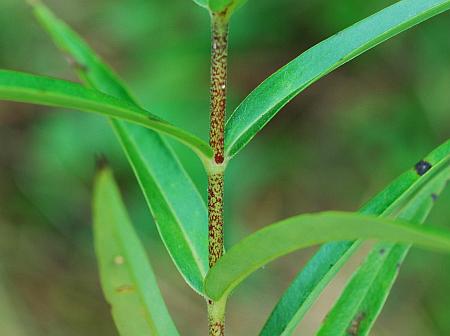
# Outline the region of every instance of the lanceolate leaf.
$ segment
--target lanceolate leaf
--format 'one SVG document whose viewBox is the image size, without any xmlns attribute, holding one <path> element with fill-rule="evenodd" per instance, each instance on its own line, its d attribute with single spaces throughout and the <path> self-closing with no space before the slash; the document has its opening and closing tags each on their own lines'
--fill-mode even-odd
<svg viewBox="0 0 450 336">
<path fill-rule="evenodd" d="M 291 335 L 295 328 L 325 287 L 347 260 L 358 245 L 356 243 L 344 241 L 346 242 L 334 242 L 323 245 L 317 253 L 308 262 L 302 270 L 291 283 L 289 287 L 283 294 L 273 310 L 270 316 L 264 325 L 260 333 L 261 336 L 266 336 Z"/>
<path fill-rule="evenodd" d="M 149 113 L 135 105 L 125 100 L 113 97 L 95 90 L 87 89 L 78 84 L 67 81 L 13 71 L 0 70 L 0 100 L 6 100 L 75 109 L 88 112 L 92 112 L 115 118 L 122 119 L 132 122 L 171 136 L 193 149 L 203 160 L 207 160 L 212 157 L 212 151 L 207 143 L 193 135 L 172 125 L 156 116 Z"/>
<path fill-rule="evenodd" d="M 106 298 L 111 305 L 113 318 L 121 335 L 131 336 L 150 335 L 178 335 L 177 330 L 168 312 L 160 292 L 152 269 L 148 261 L 146 253 L 130 222 L 128 215 L 121 199 L 120 194 L 109 169 L 102 169 L 97 178 L 95 188 L 93 209 L 94 215 L 94 225 L 95 247 L 100 270 L 101 284 Z"/>
<path fill-rule="evenodd" d="M 290 335 L 297 325 L 325 287 L 361 243 L 345 241 L 326 244 L 321 247 L 314 257 L 308 262 L 304 268 L 296 277 L 277 304 L 261 332 L 261 335 Z M 382 216 L 395 215 L 406 208 L 410 208 L 423 203 L 423 197 L 418 196 L 415 191 L 428 187 L 426 183 L 429 178 L 428 173 L 420 176 L 414 168 L 404 173 L 364 206 L 360 211 L 365 214 Z M 450 141 L 446 141 L 419 162 L 428 162 L 432 168 L 442 164 L 450 154 Z"/>
<path fill-rule="evenodd" d="M 406 222 L 396 221 L 354 213 L 334 212 L 323 212 L 325 213 L 299 215 L 271 225 L 252 234 L 231 248 L 208 273 L 205 282 L 205 292 L 211 299 L 218 300 L 228 294 L 247 277 L 252 273 L 269 262 L 296 250 L 322 243 L 331 241 L 361 239 L 373 239 L 411 243 L 430 249 L 450 252 L 450 231 L 431 227 L 420 227 Z"/>
<path fill-rule="evenodd" d="M 179 270 L 188 283 L 198 292 L 202 292 L 203 280 L 208 269 L 207 242 L 207 212 L 206 207 L 198 191 L 171 148 L 156 132 L 118 120 L 112 120 L 112 124 L 137 177 L 156 222 L 158 229 L 167 249 Z M 129 101 L 134 102 L 124 85 L 112 71 L 79 36 L 45 7 L 41 4 L 34 4 L 36 16 L 60 48 L 73 58 L 73 63 L 81 65 L 75 67 L 80 77 L 89 85 L 100 91 Z"/>
<path fill-rule="evenodd" d="M 402 244 L 378 243 L 374 248 L 360 268 L 354 273 L 351 280 L 325 320 L 324 324 L 320 330 L 319 335 L 346 335 L 353 330 L 359 335 L 367 335 L 381 310 L 394 283 L 401 265 L 405 258 L 411 246 Z M 397 218 L 423 223 L 430 212 L 437 198 L 450 180 L 450 166 L 448 158 L 432 170 L 422 181 L 422 185 L 417 194 L 413 197 L 414 201 L 402 209 Z"/>
<path fill-rule="evenodd" d="M 206 275 L 208 268 L 207 212 L 206 207 L 200 195 L 173 152 L 165 141 L 155 134 L 147 131 L 126 126 L 114 125 L 117 133 L 135 172 L 158 227 L 159 232 L 169 253 L 183 276 L 193 289 L 199 293 L 203 292 L 203 281 Z"/>
<path fill-rule="evenodd" d="M 450 8 L 450 0 L 403 0 L 352 26 L 311 48 L 272 75 L 261 84 L 240 104 L 227 122 L 225 139 L 226 153 L 230 158 L 236 155 L 270 120 L 285 105 L 298 94 L 312 84 L 335 69 L 368 50 L 403 31 Z"/>
</svg>

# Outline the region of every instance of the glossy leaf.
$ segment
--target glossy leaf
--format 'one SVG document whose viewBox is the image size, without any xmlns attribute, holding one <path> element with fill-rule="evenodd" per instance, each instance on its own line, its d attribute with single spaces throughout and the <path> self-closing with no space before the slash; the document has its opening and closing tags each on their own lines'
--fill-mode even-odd
<svg viewBox="0 0 450 336">
<path fill-rule="evenodd" d="M 260 333 L 261 336 L 291 335 L 295 328 L 304 316 L 326 286 L 345 263 L 358 245 L 352 242 L 334 242 L 323 245 L 317 253 L 308 262 L 299 274 L 295 278 L 277 303 L 270 316 L 264 325 Z"/>
<path fill-rule="evenodd" d="M 140 184 L 153 215 L 164 243 L 176 265 L 186 280 L 196 292 L 203 293 L 202 285 L 208 269 L 208 261 L 207 210 L 202 198 L 177 159 L 174 153 L 162 139 L 154 134 L 150 134 L 144 130 L 133 129 L 130 133 L 130 128 L 116 127 L 116 131 L 120 138 L 123 146 L 137 176 Z M 159 149 L 153 152 L 154 147 Z"/>
<path fill-rule="evenodd" d="M 396 221 L 356 213 L 334 212 L 322 212 L 324 213 L 299 215 L 271 225 L 252 234 L 231 248 L 208 273 L 205 282 L 205 293 L 214 300 L 218 300 L 229 293 L 247 277 L 255 271 L 269 262 L 296 250 L 331 241 L 362 239 L 374 239 L 410 243 L 414 243 L 422 247 L 446 252 L 450 252 L 450 231 L 431 227 L 420 227 L 406 222 Z"/>
<path fill-rule="evenodd" d="M 227 122 L 225 139 L 226 153 L 229 157 L 233 157 L 274 117 L 277 112 L 299 93 L 321 78 L 342 65 L 375 46 L 405 30 L 450 8 L 450 0 L 403 0 L 367 18 L 318 44 L 305 52 L 275 73 L 258 86 L 237 108 Z"/>
<path fill-rule="evenodd" d="M 153 215 L 161 237 L 169 253 L 188 284 L 198 292 L 202 292 L 203 280 L 208 269 L 207 240 L 207 212 L 205 204 L 194 184 L 180 163 L 176 155 L 165 141 L 156 132 L 118 120 L 112 120 L 112 125 L 132 166 Z M 51 11 L 41 4 L 34 4 L 34 10 L 35 14 L 41 24 L 47 31 L 61 50 L 74 59 L 72 63 L 83 65 L 74 67 L 85 83 L 104 93 L 134 102 L 128 91 L 118 77 L 82 39 L 63 22 L 55 17 Z"/>
<path fill-rule="evenodd" d="M 361 243 L 357 242 L 344 241 L 325 244 L 309 261 L 297 276 L 278 302 L 261 331 L 261 335 L 290 335 L 322 291 Z M 360 212 L 364 214 L 384 216 L 395 215 L 406 208 L 413 207 L 421 203 L 421 198 L 414 192 L 428 186 L 425 182 L 429 177 L 428 173 L 422 176 L 417 173 L 415 169 L 410 169 L 399 177 L 363 207 Z M 450 156 L 450 141 L 447 141 L 427 155 L 423 161 L 429 162 L 434 167 L 440 165 Z"/>
<path fill-rule="evenodd" d="M 358 335 L 367 335 L 380 312 L 397 277 L 400 267 L 406 256 L 411 246 L 403 244 L 393 244 L 381 242 L 376 245 L 361 266 L 353 275 L 341 296 L 327 316 L 318 335 L 347 335 L 349 331 L 356 330 Z M 429 214 L 437 198 L 450 180 L 450 160 L 447 159 L 432 170 L 422 181 L 422 189 L 410 204 L 401 211 L 398 218 L 419 223 L 423 223 Z"/>
<path fill-rule="evenodd" d="M 150 335 L 178 335 L 177 330 L 168 312 L 158 287 L 155 276 L 147 258 L 145 250 L 131 224 L 119 192 L 109 169 L 102 169 L 96 180 L 93 207 L 95 248 L 100 270 L 101 285 L 105 296 L 111 307 L 114 320 L 121 335 L 131 336 Z"/>
<path fill-rule="evenodd" d="M 75 109 L 88 112 L 92 112 L 115 118 L 122 119 L 154 130 L 158 132 L 172 136 L 192 149 L 205 161 L 212 157 L 212 151 L 207 143 L 193 135 L 172 125 L 156 116 L 149 113 L 137 106 L 125 100 L 108 95 L 95 90 L 87 89 L 78 84 L 62 80 L 18 72 L 4 70 L 0 70 L 0 100 L 29 103 Z"/>
</svg>

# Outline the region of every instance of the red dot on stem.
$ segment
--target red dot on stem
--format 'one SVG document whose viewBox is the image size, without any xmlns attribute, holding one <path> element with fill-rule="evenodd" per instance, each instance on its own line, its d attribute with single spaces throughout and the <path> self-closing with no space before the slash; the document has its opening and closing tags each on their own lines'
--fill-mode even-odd
<svg viewBox="0 0 450 336">
<path fill-rule="evenodd" d="M 215 162 L 218 164 L 222 164 L 224 162 L 224 158 L 223 155 L 222 155 L 218 153 L 219 154 L 215 154 Z"/>
</svg>

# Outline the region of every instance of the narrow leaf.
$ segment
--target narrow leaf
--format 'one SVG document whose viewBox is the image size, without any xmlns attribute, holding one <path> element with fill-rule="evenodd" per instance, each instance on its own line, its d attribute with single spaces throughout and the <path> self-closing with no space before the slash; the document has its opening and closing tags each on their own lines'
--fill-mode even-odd
<svg viewBox="0 0 450 336">
<path fill-rule="evenodd" d="M 203 280 L 208 269 L 207 242 L 207 212 L 205 204 L 197 189 L 170 147 L 156 132 L 118 120 L 112 120 L 112 125 L 132 166 L 153 215 L 162 239 L 169 253 L 188 284 L 200 294 L 203 289 Z M 130 101 L 134 103 L 132 96 L 118 77 L 73 30 L 60 20 L 47 8 L 40 3 L 34 3 L 34 12 L 40 23 L 47 31 L 61 50 L 72 58 L 72 64 L 78 64 L 75 68 L 80 78 L 88 85 L 107 94 Z"/>
<path fill-rule="evenodd" d="M 102 169 L 96 180 L 93 205 L 95 246 L 100 272 L 101 282 L 105 297 L 111 305 L 113 318 L 121 335 L 133 336 L 148 335 L 178 335 L 176 328 L 168 312 L 160 292 L 152 269 L 149 263 L 144 249 L 132 226 L 116 185 L 110 169 Z"/>
<path fill-rule="evenodd" d="M 115 118 L 122 119 L 154 130 L 158 132 L 172 136 L 192 149 L 205 161 L 212 157 L 212 151 L 207 143 L 193 135 L 176 127 L 156 116 L 125 100 L 108 95 L 95 90 L 87 89 L 78 84 L 67 81 L 13 71 L 0 70 L 0 100 L 4 100 L 75 109 L 88 112 L 92 112 Z"/>
<path fill-rule="evenodd" d="M 277 303 L 263 327 L 260 333 L 261 336 L 266 336 L 291 335 L 293 331 L 328 283 L 345 263 L 358 245 L 352 242 L 334 242 L 323 245 L 317 253 L 308 262 L 299 274 L 295 278 Z"/>
<path fill-rule="evenodd" d="M 173 152 L 165 141 L 156 135 L 145 130 L 127 127 L 114 126 L 118 135 L 143 191 L 148 204 L 152 212 L 160 234 L 169 253 L 183 276 L 191 287 L 199 293 L 203 293 L 203 282 L 208 269 L 207 210 L 202 198 Z"/>
<path fill-rule="evenodd" d="M 447 252 L 450 252 L 450 231 L 431 227 L 420 227 L 406 222 L 396 221 L 354 213 L 334 212 L 322 212 L 324 213 L 299 215 L 271 225 L 252 234 L 231 248 L 208 273 L 205 282 L 205 293 L 214 300 L 218 300 L 227 295 L 249 275 L 269 262 L 296 250 L 330 241 L 364 239 L 375 239 L 396 242 L 414 243 L 425 248 Z"/>
<path fill-rule="evenodd" d="M 321 78 L 359 55 L 394 36 L 450 8 L 450 0 L 403 0 L 367 18 L 320 43 L 305 52 L 272 75 L 256 88 L 237 108 L 227 122 L 225 142 L 226 152 L 229 157 L 233 157 L 274 117 L 277 112 L 299 93 Z"/>
<path fill-rule="evenodd" d="M 376 245 L 361 266 L 353 275 L 349 283 L 325 320 L 318 335 L 346 335 L 352 331 L 356 331 L 358 335 L 367 335 L 380 312 L 397 277 L 400 267 L 406 256 L 411 246 L 402 244 L 393 244 L 381 242 Z M 419 194 L 414 197 L 415 201 L 401 211 L 398 218 L 419 223 L 423 223 L 434 205 L 435 200 L 445 187 L 450 179 L 450 165 L 448 159 L 430 172 L 423 181 L 423 187 Z"/>
<path fill-rule="evenodd" d="M 361 242 L 354 242 L 344 241 L 325 244 L 310 260 L 297 276 L 278 302 L 262 330 L 260 335 L 290 335 L 324 288 L 358 247 Z M 384 216 L 394 215 L 405 209 L 423 203 L 423 198 L 419 197 L 417 191 L 422 189 L 428 185 L 429 174 L 419 175 L 414 168 L 404 173 L 364 206 L 360 211 L 362 214 Z M 428 162 L 431 167 L 437 167 L 447 160 L 450 153 L 450 141 L 447 141 L 427 155 L 421 162 Z"/>
</svg>

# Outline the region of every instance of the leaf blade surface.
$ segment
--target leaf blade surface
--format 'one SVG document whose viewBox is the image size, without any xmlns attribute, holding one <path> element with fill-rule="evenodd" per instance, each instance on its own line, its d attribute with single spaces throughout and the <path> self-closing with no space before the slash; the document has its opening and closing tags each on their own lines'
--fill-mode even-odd
<svg viewBox="0 0 450 336">
<path fill-rule="evenodd" d="M 247 277 L 259 268 L 271 261 L 299 249 L 331 241 L 366 239 L 372 239 L 413 243 L 423 247 L 446 252 L 450 252 L 450 231 L 427 226 L 421 227 L 406 222 L 396 221 L 355 213 L 333 212 L 323 212 L 325 213 L 299 215 L 268 226 L 248 236 L 230 249 L 209 272 L 205 280 L 205 292 L 211 299 L 218 300 L 228 294 Z"/>
<path fill-rule="evenodd" d="M 199 155 L 202 159 L 207 160 L 212 157 L 212 151 L 209 145 L 199 138 L 173 125 L 129 102 L 103 93 L 99 91 L 85 88 L 79 84 L 63 80 L 13 71 L 4 70 L 0 70 L 0 100 L 37 104 L 41 105 L 74 109 L 86 112 L 91 112 L 114 118 L 121 119 L 149 128 L 153 130 L 173 137 L 186 145 Z"/>
<path fill-rule="evenodd" d="M 273 335 L 290 335 L 322 291 L 357 248 L 361 242 L 343 241 L 325 244 L 319 250 L 308 262 L 305 266 L 297 275 L 289 287 L 283 294 L 262 329 L 260 334 L 264 336 Z M 428 173 L 421 177 L 414 169 L 410 169 L 394 180 L 391 184 L 369 201 L 360 211 L 364 214 L 382 216 L 395 215 L 406 208 L 410 208 L 412 202 L 420 204 L 428 201 L 416 197 L 415 190 L 419 189 L 428 188 L 426 181 L 429 177 Z M 433 167 L 441 165 L 450 154 L 450 139 L 429 153 L 422 161 L 426 161 Z"/>
<path fill-rule="evenodd" d="M 146 335 L 178 335 L 178 332 L 172 320 L 159 290 L 154 273 L 149 262 L 144 248 L 133 228 L 110 169 L 102 169 L 98 174 L 95 185 L 93 206 L 94 228 L 94 239 L 97 258 L 99 265 L 102 289 L 107 300 L 111 305 L 112 314 L 116 325 L 121 335 L 133 336 Z"/>
<path fill-rule="evenodd" d="M 260 84 L 256 89 L 252 91 L 236 109 L 227 122 L 226 127 L 225 146 L 228 157 L 234 157 L 289 101 L 316 81 L 359 55 L 394 36 L 450 8 L 450 0 L 402 0 L 359 22 L 314 46 L 280 69 Z"/>
<path fill-rule="evenodd" d="M 399 273 L 400 267 L 412 246 L 408 244 L 396 244 L 381 242 L 374 246 L 372 250 L 361 265 L 353 274 L 341 295 L 327 316 L 317 335 L 346 335 L 351 330 L 356 330 L 359 335 L 367 335 L 379 314 Z M 398 218 L 423 224 L 431 211 L 437 198 L 450 180 L 450 165 L 447 159 L 429 173 L 422 182 L 423 186 L 414 197 L 414 201 L 400 211 Z"/>
<path fill-rule="evenodd" d="M 167 142 L 156 132 L 121 121 L 111 120 L 112 126 L 134 171 L 154 218 L 161 237 L 176 266 L 188 284 L 196 291 L 201 293 L 204 279 L 208 268 L 207 244 L 207 213 L 206 206 L 196 187 Z M 72 63 L 79 64 L 75 68 L 80 78 L 88 85 L 98 90 L 116 97 L 135 103 L 134 99 L 120 79 L 100 57 L 84 42 L 82 38 L 41 3 L 33 5 L 35 16 L 61 50 L 72 58 Z"/>
</svg>

